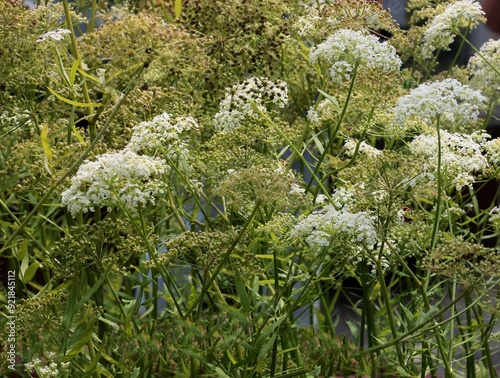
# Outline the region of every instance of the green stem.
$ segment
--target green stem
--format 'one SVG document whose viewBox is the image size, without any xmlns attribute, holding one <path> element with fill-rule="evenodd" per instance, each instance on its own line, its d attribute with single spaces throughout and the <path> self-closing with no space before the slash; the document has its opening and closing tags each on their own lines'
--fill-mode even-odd
<svg viewBox="0 0 500 378">
<path fill-rule="evenodd" d="M 347 95 L 341 114 L 337 123 L 332 133 L 331 133 L 328 145 L 325 147 L 316 165 L 314 172 L 314 174 L 309 181 L 306 187 L 306 193 L 312 184 L 318 173 L 323 161 L 330 150 L 335 140 L 335 138 L 346 114 L 349 103 L 352 96 L 357 70 L 359 64 L 357 61 L 353 68 L 352 77 Z"/>
<path fill-rule="evenodd" d="M 434 321 L 438 317 L 442 315 L 459 301 L 466 296 L 471 291 L 464 291 L 461 295 L 456 298 L 456 300 L 451 302 L 438 311 L 434 316 L 427 320 L 404 333 L 399 335 L 396 339 L 391 340 L 381 345 L 365 349 L 362 353 L 367 354 L 374 353 L 385 349 L 394 345 L 398 343 L 404 342 L 419 335 L 423 333 L 429 332 L 429 329 L 422 330 L 426 325 Z M 432 326 L 431 329 L 435 329 L 441 326 L 441 322 Z"/>
<path fill-rule="evenodd" d="M 255 108 L 271 127 L 273 127 L 277 132 L 285 141 L 300 159 L 311 174 L 314 179 L 318 182 L 318 185 L 321 189 L 330 202 L 333 203 L 332 197 L 331 196 L 315 173 L 310 166 L 310 165 L 298 149 L 282 131 L 274 123 L 269 116 L 257 108 Z"/>
<path fill-rule="evenodd" d="M 375 262 L 378 276 L 381 288 L 381 294 L 383 298 L 386 309 L 387 316 L 389 323 L 393 339 L 398 339 L 398 335 L 391 305 L 389 292 L 386 285 L 384 273 L 381 261 L 382 260 L 384 244 L 382 241 L 379 255 Z M 404 359 L 403 353 L 402 353 L 400 344 L 398 341 L 395 346 L 400 366 L 404 369 L 406 365 Z"/>
<path fill-rule="evenodd" d="M 203 299 L 208 290 L 212 285 L 221 270 L 228 260 L 231 254 L 234 250 L 240 241 L 247 229 L 252 222 L 259 209 L 260 204 L 256 204 L 254 209 L 244 226 L 233 243 L 225 253 L 222 257 L 220 262 L 215 269 L 211 276 L 207 280 L 203 286 L 200 294 L 184 314 L 182 317 L 185 321 L 188 317 Z"/>
<path fill-rule="evenodd" d="M 437 122 L 437 139 L 438 143 L 437 160 L 437 197 L 436 202 L 435 217 L 431 239 L 430 246 L 431 251 L 435 248 L 438 238 L 438 233 L 441 217 L 442 195 L 442 152 L 441 147 L 440 124 L 440 119 L 438 115 Z"/>
</svg>

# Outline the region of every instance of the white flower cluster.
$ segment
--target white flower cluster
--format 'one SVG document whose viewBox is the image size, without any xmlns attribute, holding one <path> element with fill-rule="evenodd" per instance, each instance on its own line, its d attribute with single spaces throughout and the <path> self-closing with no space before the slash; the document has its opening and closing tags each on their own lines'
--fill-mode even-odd
<svg viewBox="0 0 500 378">
<path fill-rule="evenodd" d="M 132 128 L 133 133 L 131 139 L 125 149 L 138 153 L 141 152 L 154 154 L 154 151 L 161 147 L 165 147 L 166 156 L 171 159 L 177 158 L 186 154 L 186 145 L 182 138 L 183 133 L 190 131 L 198 130 L 199 126 L 195 119 L 191 117 L 178 117 L 173 121 L 168 113 L 164 113 L 155 117 L 151 121 L 142 122 Z"/>
<path fill-rule="evenodd" d="M 330 121 L 336 117 L 340 113 L 340 109 L 338 105 L 327 99 L 318 103 L 316 107 L 312 106 L 307 113 L 307 117 L 312 126 L 318 127 L 324 122 Z"/>
<path fill-rule="evenodd" d="M 484 150 L 486 153 L 486 158 L 490 164 L 496 166 L 500 166 L 500 139 L 496 138 L 486 142 L 483 144 Z"/>
<path fill-rule="evenodd" d="M 332 203 L 336 209 L 343 209 L 347 210 L 354 201 L 355 197 L 355 188 L 353 187 L 348 188 L 342 187 L 338 187 L 340 188 L 335 189 L 331 196 Z"/>
<path fill-rule="evenodd" d="M 36 41 L 37 42 L 42 42 L 48 40 L 59 41 L 64 40 L 66 34 L 71 34 L 71 31 L 67 29 L 55 29 L 57 30 L 50 31 L 41 35 Z"/>
<path fill-rule="evenodd" d="M 441 129 L 440 133 L 441 145 L 441 174 L 448 184 L 455 186 L 457 190 L 461 190 L 465 186 L 470 186 L 475 182 L 474 173 L 482 173 L 488 166 L 488 162 L 486 158 L 482 153 L 482 146 L 480 142 L 485 139 L 486 134 L 475 134 L 471 135 L 455 133 L 449 133 Z M 409 147 L 412 154 L 421 158 L 426 162 L 423 166 L 423 175 L 420 177 L 433 178 L 437 178 L 438 158 L 438 139 L 437 135 L 426 135 L 422 134 L 414 138 Z"/>
<path fill-rule="evenodd" d="M 252 104 L 253 102 L 261 111 L 266 112 L 265 104 L 275 104 L 282 109 L 288 102 L 288 88 L 286 83 L 280 80 L 273 82 L 266 78 L 253 77 L 239 84 L 235 85 L 228 90 L 225 97 L 221 102 L 219 106 L 219 111 L 214 118 L 214 124 L 217 129 L 229 131 L 239 127 L 242 122 L 246 119 L 257 119 L 258 115 L 254 110 Z"/>
<path fill-rule="evenodd" d="M 310 214 L 299 222 L 290 232 L 291 237 L 301 239 L 305 237 L 306 242 L 312 249 L 318 249 L 330 246 L 330 241 L 334 235 L 341 235 L 349 237 L 355 244 L 372 249 L 377 241 L 377 234 L 373 225 L 373 218 L 366 212 L 351 213 L 346 208 L 338 210 L 329 204 L 323 208 Z"/>
<path fill-rule="evenodd" d="M 297 30 L 298 35 L 302 37 L 306 37 L 310 35 L 315 31 L 316 27 L 316 23 L 321 22 L 321 17 L 320 17 L 318 8 L 316 6 L 312 6 L 304 5 L 304 11 L 303 13 L 307 16 L 302 16 L 297 19 L 294 26 Z"/>
<path fill-rule="evenodd" d="M 404 126 L 407 120 L 411 117 L 417 117 L 430 124 L 435 123 L 439 116 L 440 122 L 448 122 L 457 126 L 463 125 L 477 120 L 479 113 L 479 109 L 485 100 L 481 93 L 461 83 L 457 79 L 448 79 L 431 83 L 424 83 L 411 90 L 410 93 L 398 99 L 394 117 L 394 123 Z"/>
<path fill-rule="evenodd" d="M 395 48 L 386 42 L 381 43 L 377 37 L 358 31 L 347 29 L 342 29 L 337 31 L 324 42 L 318 45 L 311 50 L 309 58 L 312 63 L 316 63 L 320 59 L 325 61 L 331 66 L 330 73 L 331 77 L 334 82 L 340 83 L 346 80 L 350 80 L 350 76 L 356 64 L 359 64 L 359 70 L 376 70 L 382 73 L 400 70 L 402 63 L 396 52 Z"/>
<path fill-rule="evenodd" d="M 356 149 L 359 143 L 358 152 L 359 153 L 365 155 L 369 157 L 374 157 L 378 156 L 381 152 L 381 151 L 369 145 L 365 142 L 363 141 L 359 142 L 351 139 L 347 139 L 349 140 L 346 140 L 344 146 L 346 150 L 346 154 L 351 157 L 353 156 Z"/>
<path fill-rule="evenodd" d="M 424 57 L 428 58 L 432 56 L 433 51 L 438 49 L 445 50 L 449 50 L 449 46 L 453 41 L 460 28 L 473 28 L 481 22 L 484 22 L 484 13 L 479 2 L 475 0 L 460 0 L 451 3 L 444 11 L 433 18 L 426 27 L 423 37 L 423 42 L 422 53 Z"/>
<path fill-rule="evenodd" d="M 59 372 L 57 363 L 53 362 L 47 362 L 47 365 L 44 365 L 40 359 L 41 358 L 36 358 L 31 361 L 26 363 L 25 367 L 27 371 L 32 373 L 36 371 L 37 376 L 41 378 L 49 378 L 58 377 L 60 372 Z M 56 355 L 54 352 L 48 352 L 47 358 L 52 360 L 55 359 Z M 61 363 L 62 370 L 67 370 L 69 367 L 69 362 L 65 362 Z"/>
<path fill-rule="evenodd" d="M 77 173 L 72 179 L 70 188 L 62 193 L 62 204 L 67 207 L 74 217 L 80 212 L 94 211 L 94 206 L 116 206 L 120 204 L 134 212 L 140 204 L 144 205 L 149 202 L 154 203 L 154 195 L 162 193 L 166 186 L 164 182 L 157 178 L 167 173 L 169 169 L 165 161 L 147 156 L 141 156 L 130 150 L 125 150 L 120 152 L 103 154 L 95 161 L 88 161 L 81 165 Z"/>
<path fill-rule="evenodd" d="M 471 87 L 479 89 L 486 95 L 492 95 L 500 93 L 500 40 L 496 40 L 490 39 L 480 48 L 479 53 L 471 57 L 468 64 L 468 67 L 472 76 L 469 83 Z"/>
</svg>

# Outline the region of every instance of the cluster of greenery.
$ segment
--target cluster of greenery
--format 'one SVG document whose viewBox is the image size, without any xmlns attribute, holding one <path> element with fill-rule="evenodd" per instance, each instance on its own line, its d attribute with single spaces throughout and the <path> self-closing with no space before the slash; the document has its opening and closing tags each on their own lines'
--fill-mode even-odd
<svg viewBox="0 0 500 378">
<path fill-rule="evenodd" d="M 18 0 L 0 0 L 0 249 L 1 265 L 0 304 L 7 309 L 7 270 L 16 271 L 16 371 L 23 376 L 37 377 L 320 377 L 342 375 L 496 377 L 494 329 L 499 319 L 500 271 L 500 212 L 488 187 L 500 176 L 500 143 L 484 133 L 500 98 L 500 45 L 491 40 L 464 68 L 455 64 L 470 30 L 485 20 L 473 0 L 409 0 L 410 28 L 404 31 L 377 1 L 207 0 L 56 1 L 28 9 Z M 359 316 L 359 322 L 349 322 L 350 334 L 338 334 L 338 310 L 343 301 Z M 0 350 L 8 350 L 8 311 L 0 319 Z M 440 57 L 453 41 L 457 52 L 448 70 L 439 65 Z M 8 361 L 2 359 L 1 374 L 11 373 Z"/>
</svg>

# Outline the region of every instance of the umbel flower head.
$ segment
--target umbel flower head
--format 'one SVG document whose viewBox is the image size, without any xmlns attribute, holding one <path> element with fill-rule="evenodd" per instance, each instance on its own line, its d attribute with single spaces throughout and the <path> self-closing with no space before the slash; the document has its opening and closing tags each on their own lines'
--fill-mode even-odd
<svg viewBox="0 0 500 378">
<path fill-rule="evenodd" d="M 288 88 L 285 82 L 278 80 L 274 82 L 266 78 L 253 77 L 228 89 L 225 97 L 221 102 L 219 106 L 219 111 L 214 118 L 214 125 L 217 129 L 229 131 L 240 126 L 241 123 L 247 119 L 257 119 L 258 115 L 253 108 L 254 105 L 263 112 L 267 112 L 266 105 L 274 104 L 282 108 L 288 103 Z"/>
<path fill-rule="evenodd" d="M 362 249 L 362 246 L 372 250 L 377 240 L 377 234 L 374 225 L 374 219 L 366 212 L 351 213 L 348 209 L 348 205 L 337 211 L 332 205 L 328 205 L 321 209 L 316 211 L 303 218 L 292 230 L 289 236 L 301 239 L 305 238 L 306 243 L 314 250 L 317 250 L 335 243 L 334 237 L 338 238 L 342 244 L 347 241 L 360 248 L 354 249 Z"/>
<path fill-rule="evenodd" d="M 472 75 L 469 84 L 472 87 L 481 90 L 483 94 L 490 96 L 500 93 L 500 40 L 495 40 L 491 39 L 483 45 L 479 50 L 479 54 L 476 54 L 470 58 L 468 65 L 469 70 Z"/>
<path fill-rule="evenodd" d="M 38 42 L 43 42 L 49 40 L 57 41 L 61 41 L 64 40 L 65 36 L 69 34 L 71 34 L 71 30 L 65 29 L 60 28 L 43 34 L 35 41 Z"/>
<path fill-rule="evenodd" d="M 410 91 L 410 93 L 398 99 L 394 120 L 400 127 L 404 127 L 408 119 L 412 117 L 417 117 L 429 124 L 434 125 L 438 118 L 442 124 L 452 124 L 457 128 L 466 124 L 477 121 L 479 113 L 479 109 L 483 104 L 485 99 L 480 92 L 464 85 L 455 79 L 444 79 L 446 80 L 430 83 L 425 83 Z"/>
<path fill-rule="evenodd" d="M 161 180 L 161 176 L 167 174 L 169 169 L 165 161 L 147 156 L 141 156 L 130 150 L 125 150 L 120 152 L 103 154 L 95 161 L 88 161 L 81 165 L 77 173 L 72 179 L 70 188 L 62 193 L 62 204 L 67 207 L 74 217 L 80 212 L 94 211 L 95 206 L 101 207 L 106 206 L 110 207 L 122 205 L 131 211 L 135 211 L 139 205 L 145 205 L 149 202 L 155 203 L 154 195 L 162 193 L 167 185 Z"/>
<path fill-rule="evenodd" d="M 126 147 L 126 149 L 131 151 L 152 154 L 159 148 L 164 147 L 168 158 L 173 159 L 177 158 L 185 154 L 186 144 L 181 137 L 187 132 L 199 130 L 199 126 L 195 119 L 191 117 L 179 117 L 173 120 L 168 113 L 164 113 L 155 117 L 149 121 L 142 122 L 132 128 L 133 133 L 130 141 Z"/>
<path fill-rule="evenodd" d="M 412 154 L 424 159 L 426 162 L 423 167 L 422 177 L 433 180 L 437 179 L 438 159 L 438 153 L 441 153 L 441 174 L 448 186 L 454 186 L 457 190 L 461 190 L 465 186 L 471 186 L 475 180 L 474 174 L 479 174 L 485 171 L 488 167 L 488 163 L 487 159 L 482 152 L 485 141 L 489 135 L 479 133 L 471 135 L 455 133 L 450 133 L 444 130 L 440 130 L 441 147 L 441 151 L 438 151 L 438 140 L 437 135 L 420 135 L 414 138 L 409 147 Z"/>
<path fill-rule="evenodd" d="M 453 41 L 460 28 L 468 28 L 472 29 L 480 23 L 485 21 L 484 13 L 479 2 L 475 0 L 461 0 L 453 2 L 441 13 L 434 17 L 426 27 L 423 37 L 423 44 L 422 53 L 424 57 L 429 58 L 435 50 L 449 50 L 449 46 Z"/>
<path fill-rule="evenodd" d="M 358 31 L 347 29 L 342 29 L 337 31 L 324 42 L 316 46 L 311 50 L 309 58 L 312 63 L 316 63 L 320 59 L 326 61 L 330 66 L 330 74 L 334 82 L 340 83 L 349 79 L 355 65 L 359 65 L 359 70 L 376 70 L 381 73 L 394 71 L 398 71 L 402 63 L 396 52 L 395 48 L 386 42 L 381 43 L 377 37 Z"/>
</svg>

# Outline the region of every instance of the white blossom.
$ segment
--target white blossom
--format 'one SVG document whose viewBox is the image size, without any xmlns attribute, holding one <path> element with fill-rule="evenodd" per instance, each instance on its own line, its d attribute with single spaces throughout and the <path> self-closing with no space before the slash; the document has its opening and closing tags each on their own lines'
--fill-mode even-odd
<svg viewBox="0 0 500 378">
<path fill-rule="evenodd" d="M 328 99 L 326 99 L 319 102 L 316 106 L 312 106 L 307 113 L 307 117 L 312 126 L 316 127 L 320 126 L 324 122 L 330 121 L 335 118 L 336 118 L 340 111 L 339 105 L 333 102 Z"/>
<path fill-rule="evenodd" d="M 362 141 L 360 142 L 350 139 L 345 142 L 344 146 L 346 150 L 347 155 L 351 157 L 353 156 L 356 149 L 357 147 L 358 149 L 358 153 L 363 154 L 369 157 L 374 157 L 378 156 L 381 152 L 381 151 L 367 144 L 366 142 Z"/>
<path fill-rule="evenodd" d="M 133 127 L 131 139 L 125 149 L 135 152 L 153 153 L 159 148 L 164 147 L 166 155 L 169 159 L 175 159 L 187 155 L 186 144 L 182 138 L 183 134 L 187 132 L 198 130 L 199 126 L 195 119 L 191 117 L 179 117 L 171 120 L 171 116 L 166 112 L 155 117 L 149 121 L 142 122 Z"/>
<path fill-rule="evenodd" d="M 381 43 L 377 37 L 358 31 L 347 29 L 342 29 L 337 31 L 324 42 L 316 46 L 311 50 L 309 58 L 313 64 L 317 62 L 321 59 L 330 65 L 330 74 L 333 81 L 338 83 L 351 78 L 351 73 L 357 63 L 359 65 L 358 70 L 376 70 L 381 73 L 394 71 L 398 71 L 402 63 L 396 52 L 395 48 L 386 42 Z"/>
<path fill-rule="evenodd" d="M 59 41 L 64 40 L 66 34 L 71 34 L 71 31 L 67 29 L 55 29 L 57 30 L 50 31 L 41 35 L 36 41 L 37 42 L 42 42 L 48 40 L 50 40 Z"/>
<path fill-rule="evenodd" d="M 425 162 L 422 167 L 422 173 L 419 179 L 437 179 L 438 175 L 438 154 L 441 153 L 441 175 L 449 185 L 455 186 L 457 190 L 461 190 L 465 186 L 471 186 L 475 180 L 474 174 L 484 172 L 488 166 L 487 158 L 482 154 L 482 148 L 481 144 L 477 142 L 477 136 L 457 133 L 450 133 L 444 130 L 440 130 L 441 147 L 441 151 L 438 151 L 438 140 L 437 135 L 420 135 L 414 138 L 409 147 L 412 154 L 423 159 Z"/>
<path fill-rule="evenodd" d="M 149 202 L 155 203 L 154 195 L 162 193 L 167 185 L 161 180 L 161 176 L 167 173 L 169 169 L 165 161 L 147 156 L 141 156 L 129 150 L 119 152 L 103 154 L 95 161 L 88 161 L 81 165 L 76 174 L 72 179 L 70 188 L 62 193 L 62 204 L 67 207 L 74 217 L 81 211 L 85 212 L 89 210 L 94 211 L 94 206 L 116 206 L 120 204 L 132 211 L 136 210 L 139 205 L 145 205 Z"/>
<path fill-rule="evenodd" d="M 334 235 L 341 235 L 347 237 L 354 243 L 372 249 L 377 241 L 377 235 L 373 224 L 374 220 L 368 213 L 364 212 L 352 213 L 345 209 L 337 210 L 332 205 L 328 205 L 323 208 L 312 213 L 300 221 L 292 230 L 290 234 L 291 237 L 300 239 L 305 238 L 306 243 L 313 249 L 319 249 L 330 245 L 330 241 Z"/>
<path fill-rule="evenodd" d="M 500 164 L 500 139 L 496 138 L 486 142 L 482 145 L 486 153 L 486 158 L 491 165 L 499 166 Z"/>
<path fill-rule="evenodd" d="M 500 207 L 496 206 L 490 210 L 489 215 L 488 222 L 493 226 L 496 231 L 500 230 Z"/>
<path fill-rule="evenodd" d="M 423 56 L 428 58 L 432 56 L 433 51 L 438 49 L 445 50 L 449 50 L 449 46 L 453 41 L 460 28 L 473 28 L 481 22 L 484 22 L 484 13 L 479 2 L 474 0 L 460 0 L 451 3 L 444 11 L 433 18 L 426 27 L 423 37 L 423 45 L 422 52 Z"/>
<path fill-rule="evenodd" d="M 282 108 L 288 103 L 288 88 L 285 82 L 278 80 L 275 82 L 271 81 L 266 78 L 253 77 L 245 81 L 230 88 L 226 92 L 226 96 L 221 102 L 219 106 L 219 111 L 214 117 L 214 124 L 217 129 L 229 131 L 239 127 L 242 122 L 248 119 L 258 119 L 258 114 L 254 109 L 255 105 L 261 112 L 266 112 L 266 104 L 274 104 Z"/>
<path fill-rule="evenodd" d="M 444 80 L 431 83 L 425 83 L 411 90 L 410 93 L 398 99 L 394 117 L 394 122 L 400 125 L 404 125 L 410 117 L 417 117 L 430 124 L 434 124 L 439 116 L 440 122 L 447 122 L 458 126 L 470 123 L 476 121 L 478 117 L 480 108 L 483 104 L 485 99 L 480 92 L 469 87 L 461 83 L 458 80 L 449 78 Z"/>
<path fill-rule="evenodd" d="M 478 53 L 471 57 L 468 64 L 468 67 L 472 75 L 470 79 L 469 84 L 471 87 L 479 89 L 486 95 L 492 95 L 500 93 L 500 40 L 495 40 L 491 39 L 482 45 Z"/>
</svg>

